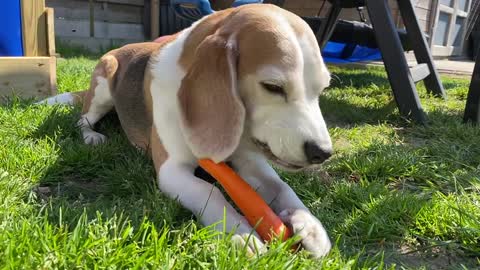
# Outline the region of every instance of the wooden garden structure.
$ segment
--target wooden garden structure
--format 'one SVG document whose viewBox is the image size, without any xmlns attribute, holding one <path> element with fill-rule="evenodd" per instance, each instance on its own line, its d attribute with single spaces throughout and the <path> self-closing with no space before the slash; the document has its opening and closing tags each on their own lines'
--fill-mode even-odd
<svg viewBox="0 0 480 270">
<path fill-rule="evenodd" d="M 56 62 L 54 24 L 54 12 L 52 8 L 45 8 L 45 0 L 20 0 L 21 6 L 22 37 L 23 49 L 23 57 L 0 57 L 0 96 L 7 96 L 16 95 L 23 98 L 36 97 L 40 98 L 56 94 Z"/>
</svg>

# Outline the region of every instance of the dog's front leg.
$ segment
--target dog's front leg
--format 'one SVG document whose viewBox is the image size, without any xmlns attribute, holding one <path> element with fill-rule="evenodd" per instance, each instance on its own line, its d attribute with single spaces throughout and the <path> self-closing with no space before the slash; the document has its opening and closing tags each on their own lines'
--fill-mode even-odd
<svg viewBox="0 0 480 270">
<path fill-rule="evenodd" d="M 327 233 L 321 223 L 306 207 L 291 188 L 285 183 L 263 157 L 255 153 L 237 153 L 232 160 L 233 164 L 239 175 L 249 183 L 262 197 L 280 217 L 286 223 L 291 226 L 295 234 L 300 235 L 302 246 L 307 250 L 315 257 L 321 257 L 326 255 L 331 248 L 331 243 Z"/>
<path fill-rule="evenodd" d="M 223 231 L 224 209 L 226 213 L 225 227 L 228 232 L 235 231 L 233 239 L 234 243 L 247 247 L 247 251 L 251 253 L 264 250 L 264 246 L 253 229 L 248 223 L 245 218 L 238 213 L 227 201 L 218 188 L 207 182 L 194 176 L 195 165 L 176 161 L 169 159 L 163 163 L 159 170 L 158 177 L 159 189 L 173 199 L 178 199 L 182 205 L 194 213 L 205 226 L 215 224 L 215 229 L 219 231 Z"/>
</svg>

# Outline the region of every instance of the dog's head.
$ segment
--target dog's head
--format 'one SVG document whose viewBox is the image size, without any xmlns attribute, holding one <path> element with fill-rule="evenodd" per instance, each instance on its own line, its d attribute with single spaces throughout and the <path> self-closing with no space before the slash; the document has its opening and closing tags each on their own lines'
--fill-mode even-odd
<svg viewBox="0 0 480 270">
<path fill-rule="evenodd" d="M 289 12 L 271 5 L 249 5 L 214 15 L 209 25 L 208 19 L 195 27 L 210 27 L 203 30 L 204 37 L 198 45 L 178 95 L 184 132 L 186 139 L 195 155 L 199 158 L 209 157 L 218 162 L 227 159 L 237 148 L 242 138 L 250 141 L 269 159 L 278 165 L 287 169 L 299 169 L 324 162 L 332 154 L 332 143 L 325 123 L 319 107 L 318 99 L 322 90 L 329 85 L 330 75 L 320 54 L 320 50 L 314 35 L 308 25 L 299 17 Z"/>
</svg>

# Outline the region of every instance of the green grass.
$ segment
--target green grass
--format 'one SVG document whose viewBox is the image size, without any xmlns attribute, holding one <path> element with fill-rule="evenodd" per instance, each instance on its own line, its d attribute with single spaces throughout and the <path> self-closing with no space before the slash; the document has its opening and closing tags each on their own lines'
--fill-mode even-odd
<svg viewBox="0 0 480 270">
<path fill-rule="evenodd" d="M 322 171 L 293 174 L 280 173 L 325 226 L 336 245 L 331 254 L 322 260 L 315 261 L 308 258 L 305 253 L 292 254 L 280 243 L 273 244 L 268 253 L 258 258 L 248 258 L 243 251 L 233 248 L 229 241 L 229 235 L 218 236 L 213 231 L 198 224 L 190 213 L 158 191 L 152 164 L 144 155 L 131 147 L 123 135 L 114 116 L 108 116 L 97 128 L 109 137 L 108 143 L 97 147 L 84 146 L 74 123 L 79 115 L 79 108 L 34 106 L 28 101 L 13 99 L 0 108 L 0 267 L 7 269 L 159 269 L 419 269 L 474 269 L 480 267 L 480 128 L 462 124 L 461 119 L 469 83 L 468 79 L 442 77 L 450 99 L 444 101 L 427 95 L 420 85 L 420 96 L 429 118 L 429 125 L 421 126 L 403 121 L 396 110 L 385 74 L 381 69 L 368 68 L 352 70 L 332 66 L 335 77 L 332 85 L 321 97 L 321 108 L 327 120 L 336 150 L 335 156 L 324 165 Z M 71 57 L 58 62 L 58 84 L 60 92 L 86 89 L 90 74 L 95 64 L 95 57 Z"/>
</svg>

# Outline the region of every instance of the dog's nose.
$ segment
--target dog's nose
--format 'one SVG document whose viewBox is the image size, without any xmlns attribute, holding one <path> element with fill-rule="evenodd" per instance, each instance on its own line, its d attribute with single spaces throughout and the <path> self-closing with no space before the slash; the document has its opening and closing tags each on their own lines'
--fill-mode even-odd
<svg viewBox="0 0 480 270">
<path fill-rule="evenodd" d="M 308 141 L 304 143 L 304 151 L 306 156 L 309 163 L 314 164 L 319 164 L 323 162 L 329 158 L 332 154 L 332 149 L 323 149 L 316 143 L 312 141 Z"/>
</svg>

